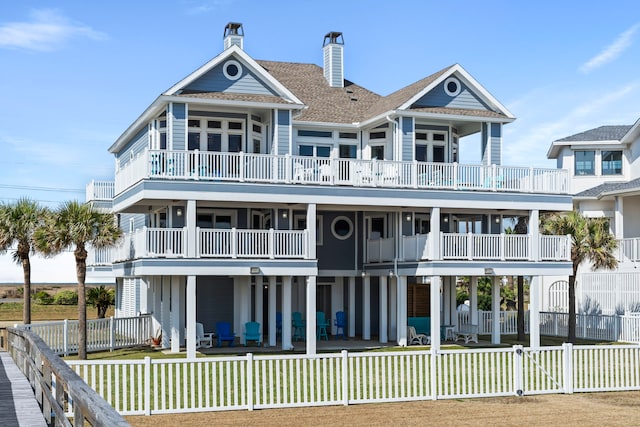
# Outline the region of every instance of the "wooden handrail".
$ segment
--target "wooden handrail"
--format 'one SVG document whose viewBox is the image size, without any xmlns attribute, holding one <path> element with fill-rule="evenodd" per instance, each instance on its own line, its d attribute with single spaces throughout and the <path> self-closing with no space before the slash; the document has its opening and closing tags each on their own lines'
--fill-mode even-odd
<svg viewBox="0 0 640 427">
<path fill-rule="evenodd" d="M 73 406 L 73 426 L 84 426 L 85 419 L 91 426 L 129 426 L 126 420 L 98 394 L 92 389 L 61 359 L 48 347 L 40 337 L 30 331 L 14 328 L 7 328 L 8 334 L 8 351 L 18 367 L 29 381 L 38 401 L 42 404 L 43 414 L 47 423 L 52 424 L 51 413 L 55 414 L 55 425 L 66 426 L 72 426 L 71 422 L 65 417 L 66 395 Z M 55 384 L 55 394 L 52 385 Z"/>
</svg>

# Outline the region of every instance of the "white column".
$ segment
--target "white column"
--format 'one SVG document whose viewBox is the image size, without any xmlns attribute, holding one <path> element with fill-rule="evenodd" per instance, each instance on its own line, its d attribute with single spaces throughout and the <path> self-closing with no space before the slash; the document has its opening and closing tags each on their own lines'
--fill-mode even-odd
<svg viewBox="0 0 640 427">
<path fill-rule="evenodd" d="M 195 326 L 196 320 L 196 276 L 187 276 L 186 295 L 186 327 L 187 331 L 186 342 L 186 348 L 187 358 L 196 358 L 196 342 L 195 344 L 196 334 Z"/>
<path fill-rule="evenodd" d="M 492 277 L 492 295 L 491 299 L 492 313 L 492 328 L 491 340 L 492 344 L 500 344 L 500 286 L 501 282 L 499 277 Z"/>
<path fill-rule="evenodd" d="M 397 333 L 396 339 L 399 346 L 407 346 L 407 276 L 398 276 L 396 282 L 396 311 Z"/>
<path fill-rule="evenodd" d="M 331 330 L 331 334 L 336 337 L 337 334 L 337 328 L 335 324 L 336 314 L 339 311 L 345 311 L 344 302 L 344 277 L 336 277 L 336 282 L 332 285 L 331 290 L 331 301 L 332 313 L 328 313 L 328 320 L 330 324 Z"/>
<path fill-rule="evenodd" d="M 440 276 L 431 276 L 430 288 L 430 292 L 431 334 L 430 332 L 431 340 L 431 348 L 439 351 L 441 342 L 440 331 L 440 327 L 441 321 L 440 316 L 440 294 L 441 280 Z"/>
<path fill-rule="evenodd" d="M 371 324 L 370 306 L 371 302 L 370 293 L 370 276 L 366 275 L 363 279 L 362 306 L 362 313 L 363 321 L 362 325 L 363 335 L 363 340 L 371 340 Z"/>
<path fill-rule="evenodd" d="M 356 307 L 355 277 L 348 277 L 349 296 L 348 323 L 348 337 L 355 337 Z"/>
<path fill-rule="evenodd" d="M 162 294 L 161 299 L 161 333 L 162 335 L 161 348 L 166 349 L 170 347 L 170 337 L 171 323 L 170 303 L 171 283 L 170 276 L 160 277 Z"/>
<path fill-rule="evenodd" d="M 252 290 L 251 276 L 239 276 L 234 278 L 234 287 L 237 287 L 238 301 L 237 308 L 238 312 L 237 316 L 237 320 L 234 324 L 234 331 L 239 338 L 241 344 L 245 343 L 243 333 L 242 335 L 243 325 L 251 320 L 251 288 Z"/>
<path fill-rule="evenodd" d="M 532 348 L 536 348 L 540 347 L 540 288 L 541 280 L 539 276 L 532 276 L 530 286 L 529 322 L 529 327 L 530 341 L 529 346 Z"/>
<path fill-rule="evenodd" d="M 441 260 L 440 253 L 440 208 L 435 207 L 431 209 L 430 220 L 430 231 L 429 235 L 431 258 L 434 260 Z"/>
<path fill-rule="evenodd" d="M 451 319 L 450 304 L 451 294 L 451 290 L 450 283 L 447 277 L 442 277 L 442 286 L 443 290 L 442 295 L 442 302 L 443 312 L 442 325 L 452 325 Z"/>
<path fill-rule="evenodd" d="M 262 276 L 257 276 L 255 284 L 255 298 L 254 317 L 254 321 L 258 322 L 262 324 L 263 322 L 263 295 L 264 285 Z M 236 335 L 242 335 L 244 332 L 244 324 L 242 324 L 240 330 L 235 331 Z"/>
<path fill-rule="evenodd" d="M 540 236 L 539 229 L 539 210 L 531 210 L 529 220 L 529 233 L 531 240 L 531 252 L 530 256 L 531 260 L 535 261 L 539 261 L 539 240 Z"/>
<path fill-rule="evenodd" d="M 268 293 L 268 317 L 269 323 L 269 347 L 275 347 L 277 340 L 276 336 L 277 332 L 276 323 L 276 317 L 277 305 L 276 301 L 277 297 L 277 291 L 276 276 L 269 276 Z M 263 336 L 265 331 L 264 325 L 262 325 L 262 330 Z"/>
<path fill-rule="evenodd" d="M 293 348 L 292 343 L 292 330 L 291 326 L 292 322 L 292 276 L 284 276 L 282 279 L 282 310 L 281 308 L 282 316 L 282 350 L 289 350 Z"/>
<path fill-rule="evenodd" d="M 186 345 L 186 307 L 186 281 L 182 283 L 183 278 L 180 278 L 181 282 L 179 288 L 180 298 L 179 296 L 180 306 L 179 326 L 178 330 L 180 335 L 179 341 L 181 346 Z"/>
<path fill-rule="evenodd" d="M 397 298 L 398 292 L 398 287 L 399 277 L 395 277 L 389 279 L 388 294 L 389 320 L 389 325 L 388 329 L 389 333 L 389 337 L 388 337 L 390 341 L 397 342 L 398 336 L 398 302 Z"/>
<path fill-rule="evenodd" d="M 181 306 L 180 295 L 181 277 L 171 276 L 171 353 L 180 353 L 180 320 L 181 312 L 180 308 Z"/>
<path fill-rule="evenodd" d="M 623 219 L 624 215 L 623 213 L 624 209 L 623 196 L 615 196 L 614 217 L 614 222 L 613 226 L 614 228 L 614 232 L 616 239 L 624 239 L 624 223 Z"/>
<path fill-rule="evenodd" d="M 450 314 L 450 325 L 457 326 L 458 322 L 457 301 L 456 282 L 456 278 L 453 276 L 449 276 L 449 285 L 451 290 L 450 295 L 450 304 L 449 308 Z"/>
<path fill-rule="evenodd" d="M 308 276 L 306 290 L 306 342 L 306 355 L 316 355 L 316 280 L 316 276 Z"/>
<path fill-rule="evenodd" d="M 159 336 L 162 330 L 162 290 L 162 286 L 161 277 L 155 276 L 150 280 L 152 280 L 153 298 L 153 333 L 155 337 Z"/>
<path fill-rule="evenodd" d="M 309 259 L 316 259 L 316 204 L 309 204 L 307 208 L 307 213 L 306 222 L 308 231 L 309 255 Z"/>
<path fill-rule="evenodd" d="M 244 287 L 243 277 L 233 277 L 233 307 L 234 305 L 233 314 L 233 331 L 238 330 L 239 325 L 244 324 L 241 316 L 243 308 L 243 285 Z M 242 336 L 239 343 L 244 344 Z"/>
<path fill-rule="evenodd" d="M 386 276 L 381 276 L 379 280 L 379 343 L 388 343 L 388 321 L 387 317 L 388 311 L 388 302 L 387 298 L 388 292 L 388 282 Z"/>
<path fill-rule="evenodd" d="M 196 200 L 188 200 L 187 202 L 185 218 L 186 230 L 186 256 L 189 258 L 197 258 L 198 242 L 197 230 L 196 213 Z"/>
<path fill-rule="evenodd" d="M 469 323 L 472 325 L 479 325 L 478 318 L 478 311 L 477 307 L 478 297 L 478 277 L 473 275 L 470 279 L 470 300 Z M 479 328 L 479 332 L 483 330 Z"/>
</svg>

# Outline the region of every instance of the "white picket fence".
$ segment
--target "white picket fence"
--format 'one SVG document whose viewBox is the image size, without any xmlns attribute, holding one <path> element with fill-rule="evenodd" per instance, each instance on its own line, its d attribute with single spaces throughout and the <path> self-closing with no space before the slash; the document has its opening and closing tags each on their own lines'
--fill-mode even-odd
<svg viewBox="0 0 640 427">
<path fill-rule="evenodd" d="M 87 352 L 110 350 L 144 344 L 152 335 L 152 322 L 150 314 L 135 317 L 95 319 L 87 321 Z M 20 328 L 30 330 L 42 338 L 52 351 L 59 355 L 68 355 L 78 352 L 78 320 L 64 320 L 59 321 L 36 323 L 25 325 L 15 325 Z"/>
<path fill-rule="evenodd" d="M 640 343 L 640 316 L 634 315 L 592 315 L 576 314 L 576 337 L 583 339 L 626 342 L 633 343 Z M 540 335 L 564 337 L 568 337 L 568 313 L 554 312 L 540 312 Z"/>
<path fill-rule="evenodd" d="M 331 353 L 314 355 L 253 355 L 188 359 L 154 359 L 115 361 L 67 361 L 73 370 L 123 415 L 143 415 L 186 412 L 295 407 L 463 398 L 640 389 L 640 346 L 575 346 L 565 344 L 557 347 L 484 349 L 379 352 Z"/>
</svg>

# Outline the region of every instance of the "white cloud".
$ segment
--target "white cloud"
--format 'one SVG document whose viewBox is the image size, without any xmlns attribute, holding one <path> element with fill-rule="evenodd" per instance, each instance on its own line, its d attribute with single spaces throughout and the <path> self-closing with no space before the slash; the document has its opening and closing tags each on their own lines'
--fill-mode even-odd
<svg viewBox="0 0 640 427">
<path fill-rule="evenodd" d="M 31 11 L 29 22 L 8 22 L 0 25 L 0 48 L 25 49 L 39 51 L 52 51 L 57 49 L 70 39 L 76 37 L 84 37 L 96 40 L 102 40 L 107 38 L 107 34 L 93 30 L 91 27 L 78 23 L 71 22 L 56 10 L 46 9 Z"/>
<path fill-rule="evenodd" d="M 631 46 L 633 37 L 640 27 L 640 24 L 637 24 L 620 34 L 614 42 L 605 48 L 599 53 L 588 61 L 580 66 L 580 71 L 584 73 L 588 73 L 594 69 L 598 68 L 614 60 L 624 52 L 625 50 Z"/>
<path fill-rule="evenodd" d="M 231 0 L 208 0 L 202 1 L 187 2 L 186 15 L 198 15 L 205 14 L 232 4 L 235 1 Z"/>
</svg>

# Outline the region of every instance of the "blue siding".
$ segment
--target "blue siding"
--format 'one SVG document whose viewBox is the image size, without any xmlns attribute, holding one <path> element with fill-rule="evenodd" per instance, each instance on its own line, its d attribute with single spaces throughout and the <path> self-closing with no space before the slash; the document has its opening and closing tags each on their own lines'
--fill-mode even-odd
<svg viewBox="0 0 640 427">
<path fill-rule="evenodd" d="M 132 218 L 134 223 L 133 227 L 134 231 L 141 229 L 147 225 L 146 216 L 145 214 L 139 214 L 122 213 L 120 216 L 120 228 L 127 234 L 130 230 L 130 222 Z"/>
<path fill-rule="evenodd" d="M 206 332 L 211 332 L 215 331 L 215 324 L 219 321 L 225 321 L 230 322 L 233 326 L 234 293 L 233 278 L 228 277 L 206 276 L 198 276 L 196 279 L 196 321 L 202 323 Z M 238 337 L 242 331 L 235 331 Z"/>
<path fill-rule="evenodd" d="M 178 104 L 174 103 L 173 106 L 173 118 L 172 116 L 173 123 L 172 142 L 171 149 L 176 150 L 182 150 L 186 149 L 186 104 Z"/>
<path fill-rule="evenodd" d="M 289 153 L 289 142 L 291 130 L 290 121 L 290 114 L 288 110 L 278 110 L 277 120 L 278 128 L 278 134 L 277 136 L 278 140 L 277 155 L 283 155 Z"/>
<path fill-rule="evenodd" d="M 242 64 L 242 76 L 236 80 L 230 80 L 226 78 L 223 72 L 224 63 L 214 68 L 184 88 L 185 91 L 206 92 L 225 92 L 249 94 L 271 95 L 278 96 L 276 92 L 272 90 L 261 80 L 259 76 L 248 70 L 246 66 Z"/>
<path fill-rule="evenodd" d="M 487 142 L 487 137 L 488 133 L 487 124 L 482 122 L 481 140 L 482 160 L 482 164 L 486 165 L 490 164 L 488 155 L 489 157 Z"/>
<path fill-rule="evenodd" d="M 418 107 L 442 107 L 466 109 L 475 109 L 491 111 L 491 109 L 465 85 L 460 81 L 462 87 L 460 92 L 456 97 L 452 97 L 447 94 L 444 89 L 444 82 L 441 83 L 417 101 L 413 106 Z"/>
<path fill-rule="evenodd" d="M 122 165 L 127 163 L 131 159 L 132 155 L 134 158 L 144 151 L 149 145 L 149 136 L 147 127 L 145 127 L 136 134 L 129 142 L 120 152 L 116 154 L 116 158 L 120 160 Z"/>
<path fill-rule="evenodd" d="M 497 123 L 491 123 L 490 139 L 491 149 L 491 164 L 499 165 L 501 162 L 501 124 Z"/>
<path fill-rule="evenodd" d="M 316 213 L 322 217 L 323 244 L 317 247 L 318 269 L 345 270 L 353 270 L 355 263 L 355 257 L 356 239 L 358 235 L 356 228 L 355 216 L 353 212 L 338 212 L 320 211 Z M 352 235 L 347 240 L 340 240 L 335 238 L 331 230 L 331 226 L 334 219 L 339 216 L 344 216 L 350 219 L 354 228 Z"/>
<path fill-rule="evenodd" d="M 410 161 L 414 160 L 414 156 L 413 152 L 414 148 L 413 145 L 414 123 L 414 119 L 410 117 L 401 117 L 402 141 L 402 161 Z"/>
</svg>

